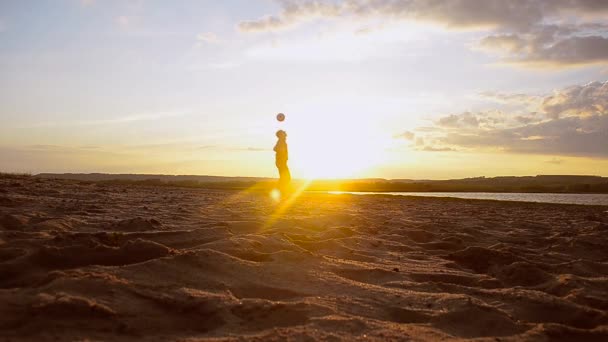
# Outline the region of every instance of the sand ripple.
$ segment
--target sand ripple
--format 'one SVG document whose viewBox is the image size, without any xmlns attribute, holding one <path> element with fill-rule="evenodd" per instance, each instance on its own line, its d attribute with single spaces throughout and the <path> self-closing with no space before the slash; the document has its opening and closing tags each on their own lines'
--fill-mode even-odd
<svg viewBox="0 0 608 342">
<path fill-rule="evenodd" d="M 280 207 L 263 194 L 224 191 L 99 184 L 20 177 L 0 177 L 0 336 L 8 339 L 39 340 L 186 340 L 193 339 L 238 340 L 239 335 L 258 340 L 315 339 L 364 340 L 423 340 L 481 338 L 508 340 L 608 340 L 608 212 L 602 207 L 499 202 L 449 199 L 305 194 L 279 216 L 272 216 Z"/>
</svg>

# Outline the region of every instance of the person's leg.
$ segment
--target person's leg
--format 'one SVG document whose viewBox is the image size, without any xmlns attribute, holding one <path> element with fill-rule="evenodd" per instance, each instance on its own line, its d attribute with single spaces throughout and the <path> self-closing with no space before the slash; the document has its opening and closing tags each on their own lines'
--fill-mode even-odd
<svg viewBox="0 0 608 342">
<path fill-rule="evenodd" d="M 291 180 L 291 176 L 288 168 L 286 164 L 287 163 L 277 163 L 277 167 L 279 171 L 279 177 L 280 175 L 279 184 L 279 189 L 283 192 L 287 190 L 289 186 L 289 184 Z"/>
<path fill-rule="evenodd" d="M 282 165 L 278 160 L 275 164 L 278 170 L 279 174 L 278 186 L 279 190 L 281 190 L 283 181 L 284 179 L 284 175 Z"/>
<path fill-rule="evenodd" d="M 285 178 L 287 184 L 288 186 L 291 181 L 291 176 L 290 171 L 286 163 L 285 166 L 285 170 L 284 168 Z"/>
<path fill-rule="evenodd" d="M 282 163 L 278 161 L 275 164 L 279 173 L 279 178 L 280 180 L 283 176 L 283 172 Z"/>
</svg>

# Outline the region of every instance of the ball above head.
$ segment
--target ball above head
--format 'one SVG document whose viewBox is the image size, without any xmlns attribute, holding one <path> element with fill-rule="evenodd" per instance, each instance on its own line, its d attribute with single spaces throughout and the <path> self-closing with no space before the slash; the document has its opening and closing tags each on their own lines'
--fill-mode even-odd
<svg viewBox="0 0 608 342">
<path fill-rule="evenodd" d="M 277 121 L 282 122 L 284 121 L 286 117 L 285 118 L 285 114 L 281 113 L 278 113 L 276 117 Z"/>
</svg>

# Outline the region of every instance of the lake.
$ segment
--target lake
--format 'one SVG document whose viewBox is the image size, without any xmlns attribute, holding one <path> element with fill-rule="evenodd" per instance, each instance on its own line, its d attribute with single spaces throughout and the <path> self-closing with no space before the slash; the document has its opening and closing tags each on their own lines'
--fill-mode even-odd
<svg viewBox="0 0 608 342">
<path fill-rule="evenodd" d="M 548 203 L 569 204 L 596 205 L 608 205 L 608 194 L 575 194 L 553 193 L 495 193 L 473 192 L 329 192 L 333 194 L 351 194 L 360 195 L 379 194 L 401 196 L 443 197 L 447 197 L 469 199 L 475 199 L 509 201 L 532 202 Z"/>
</svg>

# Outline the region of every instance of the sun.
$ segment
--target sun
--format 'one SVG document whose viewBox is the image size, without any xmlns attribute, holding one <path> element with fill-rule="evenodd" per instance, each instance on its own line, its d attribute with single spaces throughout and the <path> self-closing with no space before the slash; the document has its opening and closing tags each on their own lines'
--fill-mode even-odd
<svg viewBox="0 0 608 342">
<path fill-rule="evenodd" d="M 299 120 L 288 128 L 288 140 L 290 157 L 289 164 L 296 177 L 307 179 L 328 179 L 361 177 L 365 172 L 382 162 L 385 158 L 385 150 L 390 140 L 385 138 L 385 134 L 375 129 L 375 125 L 369 121 L 355 118 L 351 119 L 337 116 L 330 118 Z"/>
</svg>

